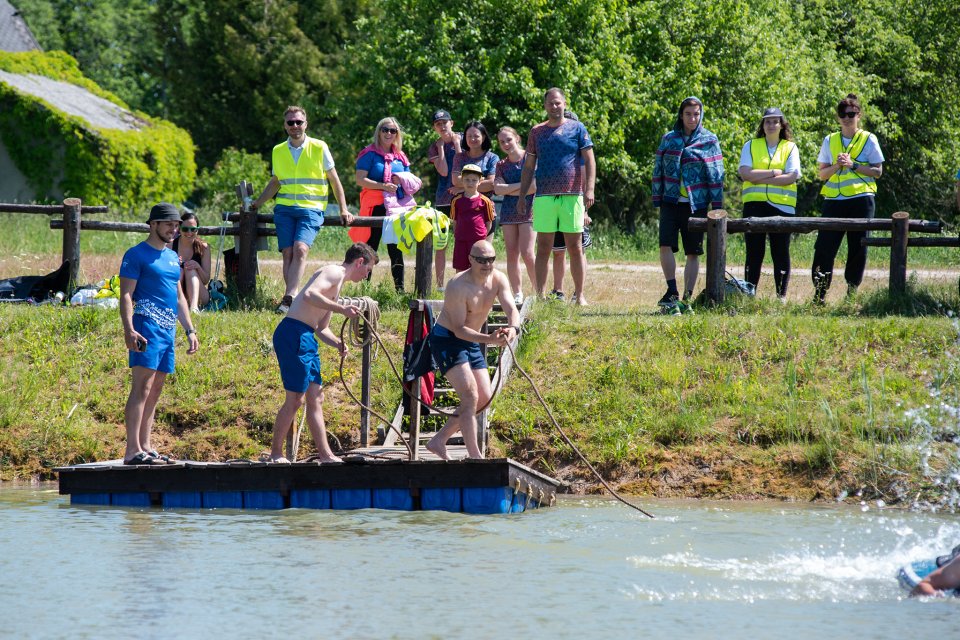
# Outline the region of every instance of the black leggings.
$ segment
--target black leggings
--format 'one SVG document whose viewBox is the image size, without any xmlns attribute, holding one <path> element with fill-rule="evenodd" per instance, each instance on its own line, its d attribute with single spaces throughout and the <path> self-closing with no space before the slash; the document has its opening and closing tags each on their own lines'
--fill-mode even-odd
<svg viewBox="0 0 960 640">
<path fill-rule="evenodd" d="M 391 274 L 397 291 L 402 293 L 404 285 L 404 269 L 403 254 L 396 244 L 388 244 L 386 246 L 390 260 L 391 268 Z M 371 227 L 371 236 L 367 243 L 374 251 L 378 250 L 382 235 L 382 228 L 378 227 Z M 371 212 L 371 216 L 387 216 L 385 208 L 382 204 L 374 207 Z"/>
<path fill-rule="evenodd" d="M 791 237 L 789 233 L 745 233 L 746 252 L 745 279 L 756 287 L 759 283 L 762 264 L 765 256 L 766 238 L 769 234 L 771 255 L 774 267 L 774 277 L 776 294 L 781 297 L 786 296 L 791 270 L 791 262 L 789 253 Z M 752 217 L 761 218 L 788 215 L 766 202 L 746 202 L 743 209 L 743 218 Z"/>
<path fill-rule="evenodd" d="M 812 277 L 816 295 L 822 300 L 831 284 L 835 259 L 845 234 L 847 239 L 847 257 L 844 276 L 849 285 L 858 286 L 862 283 L 867 260 L 867 247 L 861 245 L 861 240 L 869 235 L 868 231 L 824 231 L 819 232 L 815 242 L 812 269 Z M 823 206 L 822 218 L 852 218 L 873 219 L 875 211 L 874 196 L 862 196 L 845 200 L 826 199 Z"/>
</svg>

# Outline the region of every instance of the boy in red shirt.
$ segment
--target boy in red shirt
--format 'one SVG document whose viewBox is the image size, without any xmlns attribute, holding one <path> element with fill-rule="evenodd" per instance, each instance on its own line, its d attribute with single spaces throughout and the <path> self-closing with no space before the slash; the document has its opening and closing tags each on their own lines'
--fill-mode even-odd
<svg viewBox="0 0 960 640">
<path fill-rule="evenodd" d="M 477 190 L 483 175 L 481 168 L 474 164 L 466 164 L 461 171 L 461 179 L 464 192 L 454 198 L 451 204 L 450 217 L 454 233 L 454 243 L 453 266 L 458 273 L 470 269 L 469 254 L 471 248 L 477 241 L 485 239 L 489 234 L 496 215 L 493 202 Z"/>
</svg>

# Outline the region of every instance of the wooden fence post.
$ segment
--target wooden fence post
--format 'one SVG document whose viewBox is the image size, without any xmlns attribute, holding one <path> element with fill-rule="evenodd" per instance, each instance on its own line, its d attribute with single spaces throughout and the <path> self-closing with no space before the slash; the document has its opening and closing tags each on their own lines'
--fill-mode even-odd
<svg viewBox="0 0 960 640">
<path fill-rule="evenodd" d="M 76 285 L 79 276 L 80 256 L 80 234 L 81 212 L 81 200 L 77 198 L 68 198 L 63 201 L 63 231 L 62 260 L 70 262 L 69 273 L 69 281 L 68 290 L 64 292 L 68 299 Z"/>
<path fill-rule="evenodd" d="M 414 297 L 421 299 L 429 299 L 429 295 L 432 289 L 433 253 L 432 232 L 429 232 L 421 241 L 417 242 L 414 285 Z"/>
<path fill-rule="evenodd" d="M 258 263 L 257 248 L 257 213 L 245 208 L 240 213 L 238 244 L 238 270 L 237 285 L 240 296 L 244 297 L 254 295 L 256 288 L 256 279 Z"/>
<path fill-rule="evenodd" d="M 710 210 L 707 215 L 707 250 L 706 285 L 707 299 L 714 304 L 723 303 L 725 290 L 727 222 L 727 211 L 721 210 Z"/>
<path fill-rule="evenodd" d="M 902 294 L 906 291 L 907 273 L 907 260 L 909 227 L 909 212 L 894 212 L 892 218 L 889 287 L 890 292 L 896 294 Z"/>
</svg>

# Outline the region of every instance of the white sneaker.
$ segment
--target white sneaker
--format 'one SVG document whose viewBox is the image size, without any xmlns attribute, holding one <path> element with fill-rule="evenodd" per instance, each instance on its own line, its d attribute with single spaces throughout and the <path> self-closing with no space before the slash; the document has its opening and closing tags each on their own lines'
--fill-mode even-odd
<svg viewBox="0 0 960 640">
<path fill-rule="evenodd" d="M 518 292 L 515 296 L 514 301 L 517 306 L 522 305 L 524 298 L 522 292 Z"/>
</svg>

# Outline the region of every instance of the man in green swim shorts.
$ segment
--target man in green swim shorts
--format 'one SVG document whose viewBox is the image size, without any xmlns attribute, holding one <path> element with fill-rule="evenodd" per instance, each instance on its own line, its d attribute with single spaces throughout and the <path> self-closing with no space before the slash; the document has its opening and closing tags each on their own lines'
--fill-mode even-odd
<svg viewBox="0 0 960 640">
<path fill-rule="evenodd" d="M 525 199 L 535 173 L 537 189 L 533 207 L 533 229 L 537 234 L 537 246 L 535 266 L 537 295 L 543 297 L 555 231 L 563 232 L 570 261 L 570 267 L 575 289 L 572 300 L 577 305 L 587 305 L 584 290 L 586 263 L 581 244 L 585 212 L 594 204 L 595 174 L 595 161 L 592 141 L 584 125 L 577 120 L 565 117 L 566 97 L 559 88 L 551 88 L 545 94 L 544 105 L 549 119 L 533 127 L 529 135 L 526 150 L 526 157 L 522 173 L 517 212 L 523 215 L 525 208 Z"/>
</svg>

